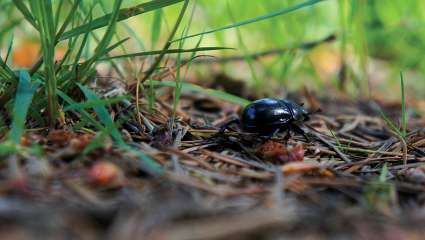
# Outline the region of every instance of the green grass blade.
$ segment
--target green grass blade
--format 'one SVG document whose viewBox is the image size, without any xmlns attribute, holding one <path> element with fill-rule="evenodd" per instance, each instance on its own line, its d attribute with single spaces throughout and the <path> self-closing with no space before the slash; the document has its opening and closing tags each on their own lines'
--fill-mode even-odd
<svg viewBox="0 0 425 240">
<path fill-rule="evenodd" d="M 30 1 L 31 10 L 38 24 L 39 24 L 38 29 L 41 41 L 43 60 L 46 73 L 47 91 L 47 96 L 48 104 L 47 108 L 49 119 L 49 123 L 51 127 L 54 126 L 57 114 L 58 114 L 57 105 L 56 85 L 55 62 L 55 46 L 56 44 L 54 20 L 52 2 L 50 1 Z"/>
<path fill-rule="evenodd" d="M 101 7 L 104 14 L 108 13 L 107 12 L 107 7 L 104 1 L 99 1 Z M 112 66 L 117 72 L 120 76 L 120 77 L 124 77 L 123 76 L 120 72 L 119 68 L 112 60 L 111 62 Z M 113 36 L 119 41 L 117 42 L 121 42 L 121 35 L 117 32 L 119 31 L 114 31 L 114 32 Z M 129 53 L 128 52 L 127 48 L 122 45 L 124 44 L 118 44 L 118 47 L 119 45 L 121 51 L 125 54 Z M 128 63 L 130 67 L 130 69 L 132 69 L 134 64 L 133 62 L 129 61 Z M 109 51 L 105 54 L 109 55 Z M 125 25 L 125 24 L 126 23 L 122 24 Z M 127 39 L 129 39 L 128 37 Z"/>
<path fill-rule="evenodd" d="M 30 75 L 27 71 L 21 70 L 19 73 L 19 81 L 17 90 L 15 100 L 13 111 L 13 118 L 12 125 L 9 137 L 12 142 L 16 144 L 20 144 L 20 140 L 24 132 L 26 116 L 34 94 L 37 88 L 37 85 L 32 84 Z"/>
<path fill-rule="evenodd" d="M 103 123 L 108 131 L 110 131 L 112 137 L 115 141 L 118 146 L 122 149 L 130 152 L 137 156 L 141 161 L 140 163 L 142 168 L 148 171 L 152 174 L 156 175 L 162 173 L 162 171 L 159 164 L 157 163 L 151 158 L 142 152 L 126 144 L 122 138 L 119 131 L 115 125 L 112 119 L 107 110 L 104 106 L 93 106 L 93 108 L 101 122 Z M 98 101 L 99 99 L 93 91 L 80 84 L 77 84 L 83 92 L 86 97 L 89 101 Z"/>
<path fill-rule="evenodd" d="M 158 42 L 161 30 L 162 11 L 163 10 L 159 9 L 154 11 L 154 17 L 151 29 L 151 45 L 153 49 L 157 43 Z"/>
<path fill-rule="evenodd" d="M 14 40 L 14 36 L 12 35 L 10 40 L 9 41 L 8 48 L 4 62 L 7 64 L 9 59 L 10 59 L 10 57 L 12 54 L 12 49 Z"/>
<path fill-rule="evenodd" d="M 56 35 L 56 40 L 58 41 L 61 37 L 63 33 L 64 33 L 66 29 L 72 21 L 73 17 L 74 19 L 75 11 L 77 11 L 78 7 L 80 4 L 81 0 L 75 0 L 73 4 L 71 10 L 70 8 L 69 13 L 62 25 L 57 34 Z"/>
<path fill-rule="evenodd" d="M 65 112 L 66 112 L 70 110 L 75 110 L 79 109 L 92 108 L 99 106 L 103 106 L 120 102 L 126 99 L 130 99 L 129 98 L 128 96 L 119 96 L 114 98 L 102 99 L 90 100 L 85 102 L 79 103 L 74 103 L 67 106 L 62 110 Z"/>
<path fill-rule="evenodd" d="M 249 100 L 230 94 L 223 91 L 212 89 L 207 88 L 203 88 L 197 85 L 185 82 L 183 82 L 182 85 L 182 90 L 188 91 L 192 91 L 206 94 L 210 96 L 219 98 L 220 99 L 224 100 L 244 106 L 248 105 L 250 102 Z M 175 87 L 175 82 L 171 81 L 158 81 L 152 80 L 152 84 L 155 86 L 168 87 Z"/>
<path fill-rule="evenodd" d="M 140 161 L 141 169 L 145 169 L 146 170 L 151 174 L 155 176 L 162 174 L 163 172 L 160 165 L 154 160 L 150 157 L 141 151 L 128 145 L 125 145 L 121 146 L 122 149 L 130 152 L 140 159 Z"/>
<path fill-rule="evenodd" d="M 174 121 L 176 114 L 177 109 L 180 99 L 182 87 L 181 70 L 181 53 L 180 51 L 177 55 L 176 62 L 175 81 L 175 85 L 173 101 L 172 114 L 172 122 L 171 126 L 175 125 L 174 124 Z M 185 41 L 180 41 L 179 44 L 179 49 L 183 48 L 184 42 Z M 182 32 L 182 36 L 184 36 L 183 34 L 187 31 L 183 30 Z"/>
<path fill-rule="evenodd" d="M 203 32 L 191 35 L 178 39 L 173 40 L 172 42 L 180 41 L 184 39 L 190 38 L 202 35 L 204 35 L 229 29 L 242 26 L 261 21 L 274 17 L 290 13 L 306 7 L 314 5 L 324 0 L 309 0 L 291 7 L 281 9 L 275 12 L 245 20 L 219 28 Z"/>
<path fill-rule="evenodd" d="M 165 55 L 166 54 L 174 54 L 192 52 L 206 51 L 227 50 L 234 50 L 233 48 L 219 47 L 196 47 L 198 48 L 188 49 L 171 49 L 165 50 Z M 149 51 L 136 53 L 120 55 L 113 56 L 100 58 L 99 61 L 108 61 L 113 59 L 126 58 L 136 57 L 145 56 L 150 56 L 162 54 L 164 50 L 156 50 L 154 51 Z"/>
<path fill-rule="evenodd" d="M 15 19 L 11 20 L 0 28 L 0 39 L 2 39 L 4 38 L 6 34 L 10 33 L 14 28 L 15 30 L 17 26 L 21 24 L 22 20 L 22 19 Z"/>
<path fill-rule="evenodd" d="M 17 153 L 22 151 L 23 150 L 22 147 L 12 143 L 8 141 L 7 141 L 0 144 L 0 155 L 5 155 Z"/>
<path fill-rule="evenodd" d="M 102 105 L 103 106 L 93 106 L 93 109 L 96 113 L 99 119 L 103 124 L 110 132 L 112 137 L 118 145 L 119 144 L 124 144 L 124 140 L 122 138 L 120 133 L 106 108 Z M 93 91 L 86 87 L 80 84 L 77 84 L 87 99 L 87 100 L 92 101 L 98 101 L 99 99 L 95 93 Z"/>
<path fill-rule="evenodd" d="M 119 14 L 119 10 L 122 3 L 122 0 L 116 0 L 114 4 L 113 11 L 108 20 L 108 23 L 107 28 L 102 38 L 98 43 L 97 47 L 95 48 L 93 56 L 87 61 L 82 64 L 81 65 L 81 69 L 80 73 L 83 79 L 81 80 L 84 82 L 86 78 L 91 74 L 89 73 L 95 71 L 92 67 L 95 62 L 101 57 L 107 53 L 108 47 L 111 41 L 115 31 L 116 24 Z M 89 25 L 93 24 L 94 20 L 89 23 Z M 119 46 L 117 45 L 115 44 L 115 46 Z"/>
<path fill-rule="evenodd" d="M 166 53 L 166 52 L 170 47 L 172 43 L 171 41 L 174 37 L 179 27 L 186 12 L 187 8 L 189 4 L 189 0 L 184 0 L 184 2 L 176 21 L 171 31 L 165 44 L 164 45 L 162 53 L 158 56 L 154 62 L 146 72 L 146 73 L 143 78 L 139 81 L 137 82 L 142 83 L 151 77 L 152 74 L 154 73 L 161 62 Z"/>
<path fill-rule="evenodd" d="M 122 9 L 119 12 L 117 21 L 125 20 L 131 17 L 162 8 L 184 1 L 182 0 L 155 0 L 153 1 L 147 2 L 139 5 L 128 8 Z M 60 40 L 64 40 L 96 29 L 107 26 L 113 14 L 107 14 L 103 16 L 93 20 L 90 24 L 85 24 L 66 32 L 61 36 Z"/>
<path fill-rule="evenodd" d="M 0 56 L 0 78 L 2 78 L 7 82 L 15 82 L 14 80 L 16 79 L 13 71 Z"/>
<path fill-rule="evenodd" d="M 384 112 L 379 108 L 376 110 L 378 110 L 381 116 L 389 127 L 391 127 L 389 128 L 397 134 L 397 135 L 402 136 L 403 136 L 403 135 L 399 128 L 394 124 L 392 120 L 388 118 Z"/>
<path fill-rule="evenodd" d="M 405 87 L 403 74 L 404 73 L 400 72 L 401 98 L 402 105 L 401 117 L 401 130 L 403 138 L 405 138 L 407 134 L 407 119 L 406 104 Z"/>
<path fill-rule="evenodd" d="M 80 46 L 74 59 L 73 68 L 71 72 L 74 73 L 76 73 L 77 69 L 77 65 L 78 67 L 83 54 L 83 52 L 86 46 L 88 46 L 89 40 L 90 32 L 88 32 L 84 34 L 82 40 L 80 44 Z M 90 23 L 92 19 L 92 9 L 91 9 L 88 14 L 87 18 L 89 22 Z M 74 77 L 77 78 L 77 76 Z"/>
<path fill-rule="evenodd" d="M 57 6 L 55 12 L 54 17 L 55 15 L 54 22 L 55 27 L 59 26 L 59 23 L 60 17 L 62 14 L 63 7 L 65 0 L 58 0 Z M 70 13 L 74 14 L 75 13 L 74 11 L 70 11 Z"/>
<path fill-rule="evenodd" d="M 62 91 L 58 90 L 57 95 L 67 103 L 70 105 L 76 106 L 75 109 L 77 111 L 82 115 L 82 119 L 83 119 L 93 125 L 97 129 L 101 131 L 104 131 L 105 129 L 94 117 L 82 108 L 79 108 L 79 103 L 76 102 Z"/>
<path fill-rule="evenodd" d="M 31 12 L 28 8 L 24 3 L 24 1 L 20 0 L 13 0 L 13 2 L 18 10 L 19 10 L 27 21 L 33 26 L 37 29 L 39 28 L 39 27 L 36 22 Z"/>
<path fill-rule="evenodd" d="M 100 55 L 105 55 L 107 54 L 116 48 L 120 46 L 130 39 L 131 38 L 125 38 L 113 44 L 107 48 L 105 49 L 104 50 Z"/>
<path fill-rule="evenodd" d="M 126 30 L 131 38 L 136 41 L 136 42 L 141 50 L 145 50 L 145 45 L 143 40 L 139 34 L 137 30 L 138 29 L 134 29 L 127 24 L 125 22 L 123 25 Z"/>
<path fill-rule="evenodd" d="M 113 11 L 109 17 L 110 17 L 108 22 L 106 31 L 101 40 L 98 44 L 94 52 L 94 57 L 92 58 L 97 58 L 102 55 L 105 54 L 105 51 L 108 47 L 110 43 L 115 32 L 116 27 L 116 23 L 119 17 L 120 7 L 122 3 L 122 0 L 116 0 L 113 9 Z M 95 20 L 93 20 L 93 22 L 89 24 L 91 25 L 89 26 L 93 26 Z"/>
</svg>

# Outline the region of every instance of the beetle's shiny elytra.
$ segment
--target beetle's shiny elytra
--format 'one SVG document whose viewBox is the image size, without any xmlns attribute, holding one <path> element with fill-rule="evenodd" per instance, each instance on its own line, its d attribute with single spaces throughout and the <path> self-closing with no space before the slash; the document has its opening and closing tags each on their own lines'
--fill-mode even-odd
<svg viewBox="0 0 425 240">
<path fill-rule="evenodd" d="M 301 129 L 294 124 L 308 120 L 309 113 L 301 106 L 289 100 L 282 99 L 264 98 L 255 101 L 248 105 L 244 110 L 241 117 L 240 122 L 242 129 L 247 132 L 258 133 L 264 135 L 270 135 L 280 130 L 291 129 L 297 132 L 303 133 Z"/>
</svg>

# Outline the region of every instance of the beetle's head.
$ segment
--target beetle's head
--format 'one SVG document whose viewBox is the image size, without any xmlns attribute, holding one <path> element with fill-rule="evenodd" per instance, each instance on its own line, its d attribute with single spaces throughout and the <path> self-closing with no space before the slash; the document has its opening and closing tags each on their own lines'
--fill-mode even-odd
<svg viewBox="0 0 425 240">
<path fill-rule="evenodd" d="M 310 113 L 301 106 L 299 106 L 295 109 L 294 113 L 295 112 L 294 116 L 294 120 L 297 121 L 301 122 L 302 121 L 308 121 L 310 117 L 309 118 Z"/>
<path fill-rule="evenodd" d="M 291 109 L 293 114 L 293 120 L 296 122 L 300 122 L 309 120 L 309 116 L 310 114 L 307 110 L 303 108 L 303 104 L 297 104 L 293 102 L 290 102 Z"/>
<path fill-rule="evenodd" d="M 303 108 L 303 104 L 300 104 L 298 109 L 297 107 L 297 110 L 298 114 L 295 114 L 294 119 L 297 121 L 308 121 L 310 118 L 310 116 L 319 113 L 323 111 L 319 108 L 310 112 Z"/>
<path fill-rule="evenodd" d="M 309 120 L 310 113 L 303 107 L 304 103 L 298 104 L 292 101 L 284 99 L 285 100 L 280 100 L 287 106 L 291 112 L 292 116 L 292 121 L 297 122 L 301 122 Z"/>
</svg>

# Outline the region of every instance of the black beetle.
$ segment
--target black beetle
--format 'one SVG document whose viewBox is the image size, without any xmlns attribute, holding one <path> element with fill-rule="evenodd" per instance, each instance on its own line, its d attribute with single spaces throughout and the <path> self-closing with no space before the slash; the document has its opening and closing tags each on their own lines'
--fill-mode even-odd
<svg viewBox="0 0 425 240">
<path fill-rule="evenodd" d="M 246 106 L 242 114 L 240 119 L 235 119 L 230 121 L 220 128 L 221 133 L 225 131 L 231 124 L 238 122 L 243 131 L 251 133 L 257 133 L 263 136 L 272 136 L 278 132 L 284 130 L 292 130 L 297 133 L 301 134 L 308 140 L 303 130 L 296 124 L 298 124 L 309 119 L 309 114 L 302 106 L 297 104 L 290 100 L 284 99 L 263 98 L 255 101 Z"/>
</svg>

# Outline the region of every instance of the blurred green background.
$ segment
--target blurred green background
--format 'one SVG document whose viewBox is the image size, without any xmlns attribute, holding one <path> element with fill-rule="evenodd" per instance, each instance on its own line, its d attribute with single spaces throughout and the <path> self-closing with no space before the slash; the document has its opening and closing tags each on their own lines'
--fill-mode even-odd
<svg viewBox="0 0 425 240">
<path fill-rule="evenodd" d="M 204 53 L 218 58 L 239 55 L 248 55 L 272 49 L 291 49 L 280 54 L 272 55 L 259 59 L 245 58 L 241 61 L 218 64 L 213 68 L 207 64 L 198 65 L 192 69 L 198 79 L 211 73 L 211 69 L 242 80 L 262 95 L 274 94 L 276 89 L 295 90 L 305 86 L 321 94 L 329 93 L 329 89 L 347 93 L 351 96 L 367 96 L 399 99 L 399 72 L 404 71 L 407 93 L 420 99 L 425 96 L 425 63 L 422 59 L 425 51 L 425 33 L 424 24 L 425 1 L 419 0 L 327 0 L 294 12 L 248 25 L 203 36 L 201 46 L 214 46 L 231 47 L 236 49 Z M 177 36 L 181 36 L 181 31 L 188 28 L 189 35 L 213 29 L 295 5 L 304 1 L 296 0 L 192 0 Z M 118 32 L 121 39 L 128 36 L 132 39 L 117 51 L 138 52 L 146 50 L 161 49 L 180 10 L 181 3 L 162 9 L 160 14 L 153 12 L 134 17 L 118 24 Z M 34 31 L 16 10 L 9 0 L 1 0 L 0 5 L 0 38 L 3 55 L 12 36 L 14 40 L 14 62 L 16 66 L 28 67 L 37 54 L 37 49 L 32 56 L 28 47 L 37 48 L 37 36 Z M 334 34 L 337 40 L 317 45 L 309 50 L 296 48 L 303 44 L 320 40 Z M 109 11 L 114 1 L 99 1 L 103 4 L 97 4 L 94 13 L 100 16 Z M 185 41 L 185 48 L 195 47 L 200 38 L 192 38 Z M 124 0 L 124 7 L 130 7 L 146 1 Z M 84 4 L 89 8 L 95 0 L 84 0 Z M 161 18 L 161 24 L 153 25 L 155 16 Z M 192 12 L 194 21 L 188 24 Z M 100 34 L 103 30 L 96 30 Z"/>
</svg>

